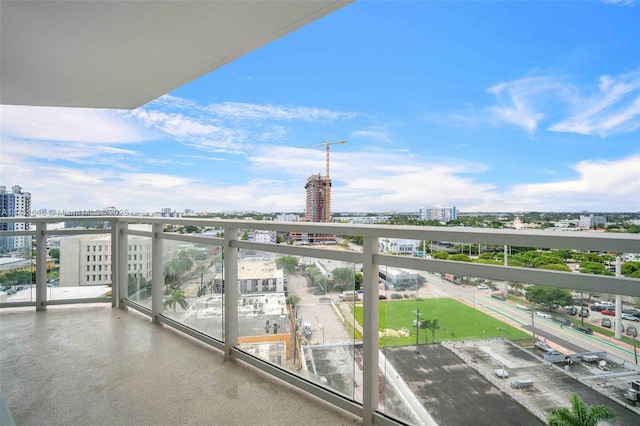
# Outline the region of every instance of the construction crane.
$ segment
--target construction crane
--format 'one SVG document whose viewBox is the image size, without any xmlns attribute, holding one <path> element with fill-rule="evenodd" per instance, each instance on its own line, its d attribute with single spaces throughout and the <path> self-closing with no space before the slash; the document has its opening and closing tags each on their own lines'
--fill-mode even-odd
<svg viewBox="0 0 640 426">
<path fill-rule="evenodd" d="M 330 142 L 329 137 L 327 137 L 327 141 L 323 143 L 319 143 L 314 145 L 321 146 L 326 146 L 326 164 L 325 187 L 325 222 L 330 222 L 330 165 L 330 146 L 338 144 L 345 144 L 348 142 L 344 140 L 337 142 Z"/>
<path fill-rule="evenodd" d="M 330 190 L 331 186 L 330 181 L 330 145 L 341 144 L 346 144 L 345 140 L 337 142 L 330 142 L 327 136 L 327 142 L 318 144 L 319 146 L 326 145 L 326 165 L 325 188 L 325 212 L 326 216 L 325 218 L 325 222 L 330 223 Z"/>
</svg>

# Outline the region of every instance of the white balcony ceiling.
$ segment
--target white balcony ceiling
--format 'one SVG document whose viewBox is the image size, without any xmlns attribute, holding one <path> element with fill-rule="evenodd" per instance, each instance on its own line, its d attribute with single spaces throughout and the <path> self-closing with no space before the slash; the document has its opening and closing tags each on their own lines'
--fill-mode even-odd
<svg viewBox="0 0 640 426">
<path fill-rule="evenodd" d="M 350 1 L 118 1 L 12 1 L 2 0 L 0 4 L 0 100 L 1 104 L 133 109 L 220 67 L 245 54 L 347 5 Z"/>
</svg>

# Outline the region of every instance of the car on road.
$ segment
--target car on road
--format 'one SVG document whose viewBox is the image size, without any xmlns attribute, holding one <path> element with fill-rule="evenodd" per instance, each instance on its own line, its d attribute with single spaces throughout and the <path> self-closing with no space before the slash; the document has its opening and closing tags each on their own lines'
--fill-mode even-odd
<svg viewBox="0 0 640 426">
<path fill-rule="evenodd" d="M 486 290 L 490 288 L 488 286 L 484 284 L 481 284 L 476 287 L 480 290 Z"/>
<path fill-rule="evenodd" d="M 531 309 L 528 306 L 520 304 L 517 304 L 516 307 L 520 309 L 527 310 L 527 311 Z"/>
<path fill-rule="evenodd" d="M 535 315 L 538 316 L 548 319 L 552 319 L 553 318 L 551 314 L 539 311 L 537 311 L 536 310 Z"/>
<path fill-rule="evenodd" d="M 589 328 L 591 327 L 584 326 L 577 324 L 575 324 L 571 327 L 574 328 L 576 330 L 586 334 L 593 334 L 593 329 Z"/>
<path fill-rule="evenodd" d="M 615 311 L 607 309 L 605 309 L 599 312 L 603 315 L 611 316 L 615 316 Z"/>
<path fill-rule="evenodd" d="M 639 322 L 640 322 L 640 318 L 637 317 L 631 314 L 628 314 L 624 313 L 621 315 L 621 319 L 630 321 Z"/>
<path fill-rule="evenodd" d="M 569 319 L 561 317 L 553 317 L 552 320 L 561 324 L 569 326 L 571 325 L 571 321 Z"/>
</svg>

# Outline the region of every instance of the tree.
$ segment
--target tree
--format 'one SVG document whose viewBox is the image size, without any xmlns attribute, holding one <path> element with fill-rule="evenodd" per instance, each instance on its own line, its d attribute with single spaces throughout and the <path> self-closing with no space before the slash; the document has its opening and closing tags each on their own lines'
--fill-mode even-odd
<svg viewBox="0 0 640 426">
<path fill-rule="evenodd" d="M 174 315 L 176 312 L 177 305 L 181 305 L 182 309 L 187 309 L 187 300 L 185 294 L 183 290 L 174 290 L 169 294 L 169 298 L 164 301 L 163 306 L 165 309 L 168 307 L 173 309 Z"/>
<path fill-rule="evenodd" d="M 443 260 L 447 260 L 449 256 L 449 254 L 445 251 L 441 251 L 433 253 L 432 257 L 435 259 Z"/>
<path fill-rule="evenodd" d="M 572 294 L 568 290 L 552 287 L 535 285 L 527 288 L 525 297 L 529 301 L 539 305 L 546 306 L 550 309 L 552 305 L 557 305 L 564 306 L 573 304 Z"/>
<path fill-rule="evenodd" d="M 335 285 L 339 285 L 344 287 L 348 289 L 353 289 L 355 281 L 355 272 L 350 268 L 335 268 L 332 272 L 333 277 Z"/>
<path fill-rule="evenodd" d="M 432 334 L 432 343 L 436 342 L 435 341 L 435 334 L 436 330 L 440 329 L 439 320 L 436 318 L 432 319 L 434 320 L 429 321 L 427 320 L 428 327 L 427 328 L 431 330 Z"/>
<path fill-rule="evenodd" d="M 60 260 L 60 249 L 56 248 L 52 248 L 49 252 L 50 257 L 56 259 Z"/>
<path fill-rule="evenodd" d="M 298 266 L 298 258 L 291 256 L 281 256 L 276 259 L 276 267 L 283 270 L 287 273 L 291 273 L 295 271 Z"/>
<path fill-rule="evenodd" d="M 428 336 L 426 332 L 427 329 L 430 329 L 431 325 L 431 320 L 424 320 L 420 321 L 419 325 L 421 329 L 425 330 L 424 334 L 425 336 L 425 344 L 429 343 L 428 342 Z"/>
<path fill-rule="evenodd" d="M 614 419 L 616 415 L 613 409 L 604 405 L 600 405 L 593 407 L 589 407 L 577 394 L 573 394 L 570 399 L 571 405 L 571 409 L 564 407 L 558 407 L 551 412 L 548 418 L 548 426 L 596 426 L 600 421 Z"/>
<path fill-rule="evenodd" d="M 454 254 L 449 256 L 448 256 L 447 260 L 455 261 L 472 262 L 474 261 L 468 256 L 464 254 Z"/>
</svg>

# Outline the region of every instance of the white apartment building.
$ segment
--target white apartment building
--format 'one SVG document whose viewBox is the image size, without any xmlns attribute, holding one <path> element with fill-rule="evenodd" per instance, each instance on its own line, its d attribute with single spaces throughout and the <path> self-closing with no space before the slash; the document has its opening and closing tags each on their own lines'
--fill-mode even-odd
<svg viewBox="0 0 640 426">
<path fill-rule="evenodd" d="M 111 238 L 110 234 L 82 235 L 60 239 L 60 286 L 73 286 L 106 285 L 112 283 L 112 270 Z M 127 275 L 144 278 L 149 283 L 152 279 L 152 243 L 151 238 L 136 236 L 128 236 Z M 179 249 L 179 242 L 168 240 L 163 242 L 163 263 L 169 262 Z M 130 225 L 132 229 L 149 231 L 152 227 L 144 225 Z"/>
<path fill-rule="evenodd" d="M 583 229 L 589 229 L 595 226 L 602 225 L 606 225 L 606 218 L 603 216 L 596 216 L 593 214 L 587 215 L 581 215 L 580 217 L 578 226 Z"/>
<path fill-rule="evenodd" d="M 300 215 L 296 214 L 287 213 L 277 214 L 275 221 L 286 222 L 295 222 L 300 221 Z"/>
<path fill-rule="evenodd" d="M 259 230 L 255 230 L 248 233 L 248 240 L 250 241 L 262 243 L 276 243 L 276 231 Z"/>
<path fill-rule="evenodd" d="M 11 191 L 7 191 L 5 186 L 0 186 L 0 217 L 29 217 L 31 214 L 31 194 L 28 192 L 22 192 L 22 186 L 16 185 L 12 187 Z M 26 245 L 31 245 L 31 237 L 23 236 L 13 236 L 11 237 L 0 237 L 0 252 L 6 252 L 20 249 Z M 0 230 L 11 231 L 22 231 L 31 229 L 29 222 L 15 222 L 17 223 L 0 224 Z"/>
<path fill-rule="evenodd" d="M 398 239 L 388 238 L 383 238 L 385 239 L 380 239 L 379 248 L 381 252 L 387 252 L 403 254 L 413 254 L 416 250 L 420 250 L 421 240 Z"/>
<path fill-rule="evenodd" d="M 275 260 L 269 257 L 255 256 L 248 256 L 241 259 L 238 266 L 238 283 L 240 293 L 284 293 L 284 270 L 276 268 Z"/>
<path fill-rule="evenodd" d="M 446 222 L 457 219 L 457 214 L 456 207 L 444 207 L 437 205 L 436 206 L 426 207 L 422 207 L 419 212 L 419 216 L 420 220 L 437 220 L 441 222 Z"/>
</svg>

